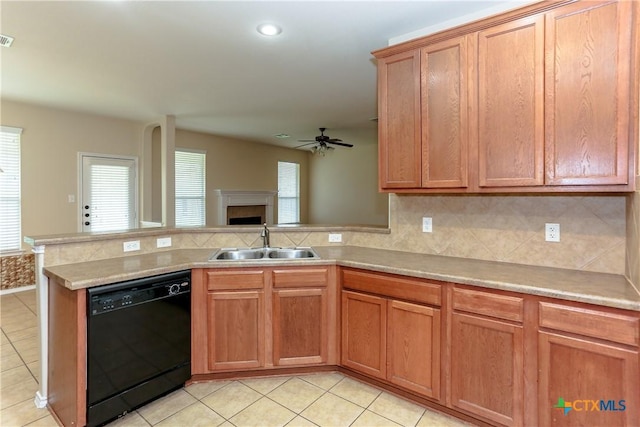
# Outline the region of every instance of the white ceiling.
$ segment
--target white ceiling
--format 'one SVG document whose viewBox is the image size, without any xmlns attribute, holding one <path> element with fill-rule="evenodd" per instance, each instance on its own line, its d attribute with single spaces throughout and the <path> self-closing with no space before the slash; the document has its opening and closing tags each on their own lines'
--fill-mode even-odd
<svg viewBox="0 0 640 427">
<path fill-rule="evenodd" d="M 153 122 L 165 115 L 174 115 L 179 128 L 292 147 L 299 145 L 298 139 L 314 138 L 318 127 L 327 127 L 328 136 L 357 144 L 376 142 L 377 125 L 369 119 L 377 116 L 375 62 L 370 52 L 388 45 L 390 39 L 427 28 L 434 28 L 463 18 L 517 6 L 520 2 L 511 0 L 427 1 L 56 1 L 2 1 L 0 5 L 0 33 L 16 38 L 11 48 L 0 48 L 1 83 L 0 94 L 2 98 L 143 121 Z M 284 29 L 278 38 L 266 38 L 255 31 L 257 24 L 274 21 Z M 291 134 L 291 139 L 279 140 L 273 136 L 280 133 Z"/>
</svg>

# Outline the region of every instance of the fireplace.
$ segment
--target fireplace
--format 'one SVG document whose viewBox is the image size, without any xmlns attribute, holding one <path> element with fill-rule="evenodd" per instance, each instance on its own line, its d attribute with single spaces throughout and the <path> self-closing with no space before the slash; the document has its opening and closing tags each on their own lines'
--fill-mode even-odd
<svg viewBox="0 0 640 427">
<path fill-rule="evenodd" d="M 276 191 L 255 191 L 233 190 L 214 190 L 218 200 L 217 219 L 217 225 L 224 225 L 261 224 L 263 223 L 273 224 L 273 207 Z"/>
</svg>

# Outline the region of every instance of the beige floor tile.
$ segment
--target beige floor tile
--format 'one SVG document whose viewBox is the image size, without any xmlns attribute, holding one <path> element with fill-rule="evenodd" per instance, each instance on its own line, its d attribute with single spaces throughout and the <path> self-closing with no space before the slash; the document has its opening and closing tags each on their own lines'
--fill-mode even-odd
<svg viewBox="0 0 640 427">
<path fill-rule="evenodd" d="M 281 377 L 259 378 L 242 379 L 241 382 L 256 391 L 264 395 L 265 395 L 286 382 L 292 378 L 287 376 L 283 376 Z"/>
<path fill-rule="evenodd" d="M 329 390 L 330 392 L 349 401 L 365 408 L 369 406 L 380 394 L 381 390 L 350 378 L 345 377 L 345 378 Z"/>
<path fill-rule="evenodd" d="M 32 377 L 29 371 L 26 366 L 22 365 L 15 368 L 9 369 L 5 371 L 0 372 L 0 383 L 3 390 L 7 389 L 13 386 L 22 382 L 27 381 Z"/>
<path fill-rule="evenodd" d="M 51 414 L 47 414 L 47 415 L 33 422 L 26 425 L 26 427 L 57 427 L 57 424 L 55 420 Z"/>
<path fill-rule="evenodd" d="M 10 333 L 28 328 L 37 327 L 37 318 L 31 314 L 30 316 L 26 316 L 13 319 L 9 322 L 2 324 L 2 328 L 5 333 L 9 335 Z"/>
<path fill-rule="evenodd" d="M 232 381 L 213 381 L 209 382 L 194 383 L 184 388 L 186 391 L 197 399 L 199 400 L 212 393 L 218 390 L 231 382 Z"/>
<path fill-rule="evenodd" d="M 9 344 L 11 343 L 4 333 L 0 333 L 0 345 L 3 346 Z"/>
<path fill-rule="evenodd" d="M 4 409 L 27 400 L 33 403 L 35 393 L 38 389 L 38 385 L 36 381 L 31 377 L 25 380 L 7 387 L 3 385 L 1 390 L 0 388 L 0 409 Z"/>
<path fill-rule="evenodd" d="M 131 412 L 125 416 L 114 421 L 108 424 L 109 427 L 148 427 L 151 425 L 137 412 Z"/>
<path fill-rule="evenodd" d="M 385 392 L 382 392 L 378 398 L 368 407 L 369 410 L 392 420 L 402 425 L 409 426 L 415 426 L 422 416 L 425 410 L 423 407 Z"/>
<path fill-rule="evenodd" d="M 28 368 L 32 375 L 36 380 L 38 383 L 40 380 L 40 363 L 39 361 L 35 361 L 27 364 L 27 368 Z"/>
<path fill-rule="evenodd" d="M 364 409 L 352 403 L 332 394 L 328 393 L 322 396 L 300 414 L 305 418 L 322 427 L 341 426 L 349 426 L 361 415 Z"/>
<path fill-rule="evenodd" d="M 27 328 L 7 333 L 9 340 L 14 343 L 18 341 L 27 340 L 32 340 L 37 343 L 38 337 L 38 325 L 33 327 Z"/>
<path fill-rule="evenodd" d="M 226 419 L 230 418 L 244 409 L 263 396 L 252 389 L 237 381 L 233 381 L 220 389 L 210 394 L 201 400 L 201 401 Z"/>
<path fill-rule="evenodd" d="M 225 422 L 225 419 L 207 406 L 200 402 L 197 402 L 193 404 L 155 425 L 158 427 L 181 427 L 185 426 L 192 427 L 212 427 L 217 426 Z"/>
<path fill-rule="evenodd" d="M 47 416 L 49 413 L 47 408 L 39 409 L 34 405 L 33 398 L 4 409 L 0 410 L 0 425 L 9 427 L 10 426 L 23 426 Z"/>
<path fill-rule="evenodd" d="M 266 396 L 296 413 L 300 413 L 306 408 L 320 397 L 324 392 L 324 390 L 297 377 L 296 376 L 275 389 Z"/>
<path fill-rule="evenodd" d="M 39 347 L 36 342 L 36 345 L 25 345 L 23 349 L 17 348 L 18 353 L 24 362 L 28 364 L 28 363 L 37 362 L 40 358 L 40 351 Z"/>
<path fill-rule="evenodd" d="M 232 424 L 238 427 L 266 426 L 273 427 L 283 426 L 296 417 L 296 414 L 268 398 L 263 397 L 246 408 L 229 420 Z"/>
<path fill-rule="evenodd" d="M 183 389 L 180 389 L 151 403 L 148 404 L 138 410 L 138 413 L 148 422 L 153 425 L 167 418 L 197 401 L 197 400 Z"/>
<path fill-rule="evenodd" d="M 400 425 L 371 411 L 365 410 L 353 423 L 350 427 L 401 427 Z"/>
<path fill-rule="evenodd" d="M 3 345 L 0 354 L 0 371 L 4 371 L 21 366 L 23 362 L 19 355 L 10 343 L 6 345 Z"/>
<path fill-rule="evenodd" d="M 318 426 L 307 419 L 300 416 L 297 416 L 285 426 L 288 427 L 313 427 Z"/>
<path fill-rule="evenodd" d="M 469 427 L 473 424 L 469 424 L 461 420 L 427 409 L 415 427 Z"/>
<path fill-rule="evenodd" d="M 321 373 L 305 375 L 298 377 L 317 386 L 325 390 L 329 390 L 344 378 L 346 377 L 340 373 L 334 372 L 327 373 Z"/>
</svg>

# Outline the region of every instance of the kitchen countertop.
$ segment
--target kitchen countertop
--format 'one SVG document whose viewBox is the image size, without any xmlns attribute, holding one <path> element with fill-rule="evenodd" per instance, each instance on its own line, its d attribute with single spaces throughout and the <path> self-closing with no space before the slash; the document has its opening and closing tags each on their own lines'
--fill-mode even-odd
<svg viewBox="0 0 640 427">
<path fill-rule="evenodd" d="M 255 267 L 293 265 L 301 266 L 334 264 L 343 266 L 482 287 L 588 303 L 636 311 L 640 311 L 640 294 L 624 276 L 620 275 L 477 260 L 350 246 L 318 246 L 314 248 L 321 258 L 308 260 L 276 260 L 208 261 L 209 256 L 217 249 L 180 249 L 72 264 L 45 267 L 44 271 L 48 277 L 58 279 L 65 287 L 74 290 L 186 269 L 220 267 Z"/>
</svg>

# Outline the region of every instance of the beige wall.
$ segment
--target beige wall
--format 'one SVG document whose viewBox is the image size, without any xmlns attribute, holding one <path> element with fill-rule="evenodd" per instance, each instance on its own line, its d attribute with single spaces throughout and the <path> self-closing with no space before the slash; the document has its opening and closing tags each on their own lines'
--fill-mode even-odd
<svg viewBox="0 0 640 427">
<path fill-rule="evenodd" d="M 353 224 L 388 225 L 388 194 L 378 193 L 378 161 L 377 144 L 372 144 L 360 144 L 348 149 L 339 147 L 328 152 L 325 156 L 312 155 L 310 165 L 310 223 L 319 224 Z"/>
<path fill-rule="evenodd" d="M 308 222 L 308 194 L 309 190 L 308 169 L 308 155 L 305 151 L 283 148 L 213 135 L 177 129 L 175 143 L 176 149 L 182 148 L 195 149 L 206 151 L 207 225 L 213 225 L 217 224 L 217 201 L 213 193 L 214 189 L 235 190 L 277 190 L 277 161 L 295 162 L 300 164 L 301 196 L 301 222 Z M 154 139 L 159 141 L 159 132 L 154 132 Z M 277 206 L 274 206 L 274 221 L 277 217 Z M 157 191 L 153 198 L 155 207 L 158 196 Z M 160 145 L 154 141 L 154 147 Z M 158 211 L 156 206 L 153 211 Z"/>
<path fill-rule="evenodd" d="M 78 228 L 78 152 L 83 152 L 130 156 L 136 156 L 143 127 L 138 123 L 131 121 L 37 106 L 30 104 L 2 100 L 0 111 L 0 118 L 2 125 L 18 127 L 23 129 L 21 140 L 22 172 L 22 235 L 32 235 L 74 233 Z M 76 203 L 68 203 L 68 195 L 75 195 Z"/>
</svg>

